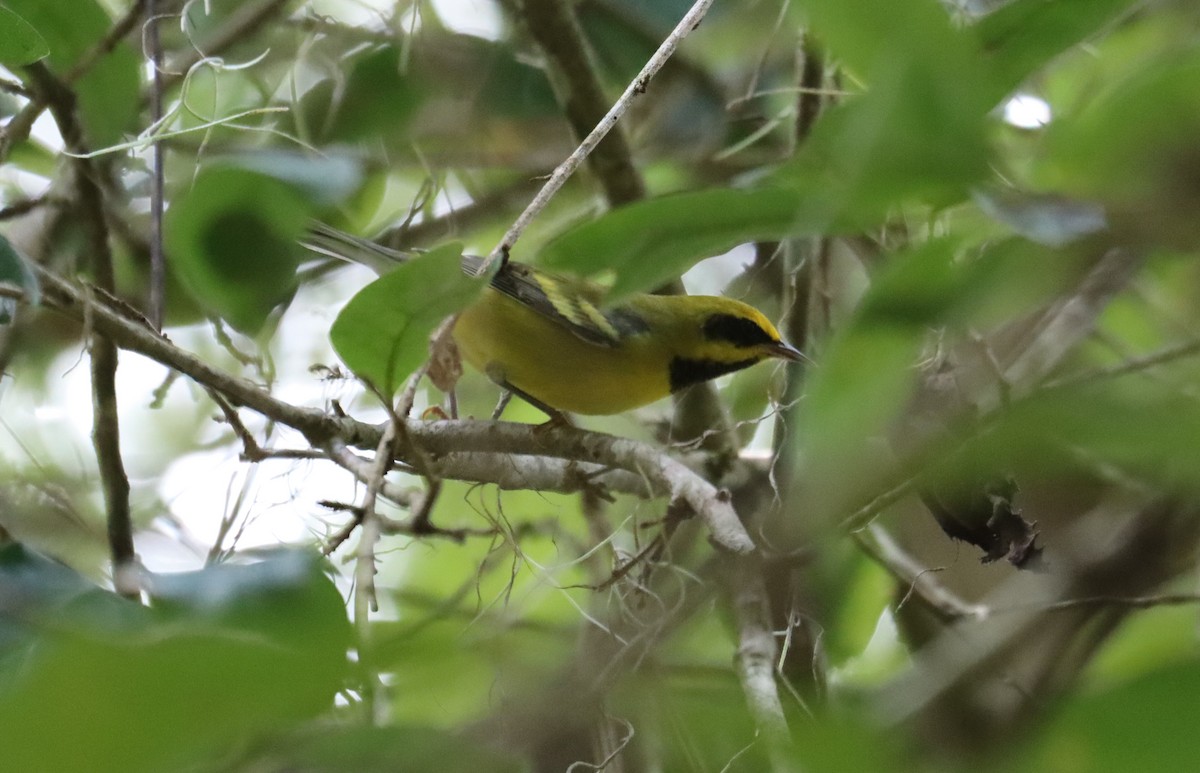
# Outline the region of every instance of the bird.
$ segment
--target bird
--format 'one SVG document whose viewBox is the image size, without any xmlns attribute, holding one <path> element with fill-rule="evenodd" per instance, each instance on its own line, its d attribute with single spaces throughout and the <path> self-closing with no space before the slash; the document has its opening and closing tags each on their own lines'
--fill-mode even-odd
<svg viewBox="0 0 1200 773">
<path fill-rule="evenodd" d="M 795 362 L 806 358 L 802 352 L 784 341 L 774 326 L 759 310 L 741 301 L 717 296 L 635 294 L 611 306 L 604 304 L 605 287 L 585 279 L 549 272 L 512 260 L 505 260 L 479 298 L 461 312 L 453 327 L 453 338 L 464 360 L 496 384 L 556 419 L 564 414 L 607 415 L 622 413 L 658 400 L 693 385 L 773 359 Z M 321 223 L 314 223 L 301 243 L 312 252 L 362 264 L 382 273 L 410 256 Z M 463 255 L 462 269 L 477 276 L 486 262 L 480 257 Z"/>
</svg>

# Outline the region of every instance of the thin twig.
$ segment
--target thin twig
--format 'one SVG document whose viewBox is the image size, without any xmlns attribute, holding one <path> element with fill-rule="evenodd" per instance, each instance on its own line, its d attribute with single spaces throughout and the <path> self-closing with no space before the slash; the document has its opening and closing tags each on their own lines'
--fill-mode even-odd
<svg viewBox="0 0 1200 773">
<path fill-rule="evenodd" d="M 169 62 L 169 71 L 164 73 L 159 89 L 170 89 L 179 83 L 190 69 L 202 60 L 218 56 L 230 47 L 255 33 L 265 24 L 269 22 L 288 5 L 289 0 L 264 0 L 256 5 L 243 5 L 219 28 L 205 41 L 205 50 L 190 52 L 177 61 Z"/>
<path fill-rule="evenodd" d="M 1040 389 L 1068 389 L 1143 371 L 1180 359 L 1200 354 L 1200 341 L 1188 341 L 1183 343 L 1167 347 L 1143 356 L 1130 358 L 1115 366 L 1066 376 L 1046 382 Z"/>
<path fill-rule="evenodd" d="M 551 81 L 557 88 L 564 112 L 578 140 L 584 139 L 593 128 L 603 123 L 608 104 L 594 61 L 590 45 L 575 15 L 575 4 L 564 0 L 525 0 L 521 5 L 523 18 L 533 37 L 546 54 L 551 64 Z M 645 184 L 633 162 L 631 150 L 621 128 L 614 125 L 610 132 L 596 143 L 594 150 L 587 158 L 590 169 L 603 186 L 608 204 L 614 208 L 645 197 Z"/>
<path fill-rule="evenodd" d="M 0 208 L 0 221 L 7 220 L 22 216 L 35 209 L 51 202 L 49 194 L 44 194 L 40 196 L 18 200 L 7 206 Z"/>
<path fill-rule="evenodd" d="M 554 170 L 549 179 L 538 194 L 508 230 L 481 269 L 481 273 L 486 274 L 497 260 L 505 259 L 524 231 L 598 144 L 630 107 L 635 97 L 645 92 L 650 81 L 672 55 L 685 36 L 701 22 L 713 0 L 697 0 L 679 23 L 608 112 L 568 158 Z"/>
<path fill-rule="evenodd" d="M 378 443 L 359 517 L 359 540 L 355 552 L 354 622 L 358 635 L 358 649 L 359 663 L 364 675 L 363 698 L 371 724 L 382 720 L 384 702 L 380 693 L 383 688 L 379 673 L 374 669 L 369 623 L 370 613 L 378 610 L 374 579 L 376 572 L 375 547 L 381 535 L 380 522 L 376 512 L 378 495 L 393 461 L 398 422 L 393 420 L 387 424 Z"/>
<path fill-rule="evenodd" d="M 936 581 L 933 576 L 934 570 L 922 566 L 880 527 L 872 525 L 866 529 L 855 532 L 853 536 L 863 551 L 908 588 L 910 595 L 914 593 L 929 607 L 935 611 L 946 621 L 954 621 L 963 619 L 980 620 L 989 616 L 990 610 L 987 606 L 967 602 Z"/>
<path fill-rule="evenodd" d="M 164 210 L 164 148 L 162 142 L 152 139 L 151 152 L 152 175 L 149 247 L 150 251 L 150 281 L 147 316 L 155 327 L 161 331 L 165 313 L 166 273 L 162 231 Z M 162 48 L 156 11 L 157 0 L 145 0 L 147 23 L 145 29 L 146 45 L 151 66 L 151 125 L 156 126 L 163 120 Z"/>
<path fill-rule="evenodd" d="M 118 591 L 132 598 L 140 597 L 139 589 L 130 584 L 133 574 L 130 569 L 136 560 L 130 506 L 130 486 L 121 455 L 118 405 L 115 382 L 118 363 L 118 345 L 101 333 L 90 337 L 90 359 L 93 405 L 93 428 L 92 435 L 106 508 L 109 545 L 113 567 L 113 579 Z M 99 171 L 89 160 L 74 157 L 71 161 L 80 213 L 87 232 L 92 271 L 98 290 L 111 294 L 115 283 L 113 264 Z M 87 153 L 87 146 L 75 115 L 76 101 L 74 93 L 41 62 L 25 68 L 42 100 L 46 102 L 68 149 L 76 153 Z"/>
</svg>

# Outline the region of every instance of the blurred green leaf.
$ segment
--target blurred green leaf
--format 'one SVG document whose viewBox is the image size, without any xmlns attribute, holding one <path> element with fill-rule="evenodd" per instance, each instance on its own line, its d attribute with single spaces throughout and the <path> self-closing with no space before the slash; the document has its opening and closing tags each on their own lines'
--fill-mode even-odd
<svg viewBox="0 0 1200 773">
<path fill-rule="evenodd" d="M 1195 635 L 1196 613 L 1194 604 L 1167 605 L 1163 604 L 1131 615 L 1121 626 L 1088 670 L 1098 683 L 1110 686 L 1160 670 L 1167 664 L 1192 662 L 1195 657 Z M 1186 593 L 1192 590 L 1185 585 L 1179 589 Z"/>
<path fill-rule="evenodd" d="M 183 768 L 213 757 L 263 731 L 280 727 L 327 710 L 348 673 L 346 653 L 351 633 L 340 595 L 312 556 L 285 554 L 263 562 L 267 567 L 220 567 L 164 580 L 172 589 L 170 608 L 148 610 L 109 594 L 100 594 L 114 603 L 106 608 L 92 604 L 90 614 L 80 614 L 80 603 L 57 610 L 45 606 L 33 619 L 38 640 L 0 684 L 0 734 L 6 765 L 18 770 L 148 771 Z"/>
<path fill-rule="evenodd" d="M 330 339 L 339 356 L 354 373 L 389 395 L 395 392 L 429 355 L 429 337 L 442 320 L 460 310 L 473 300 L 485 284 L 485 279 L 468 277 L 460 268 L 461 244 L 447 244 L 402 264 L 362 289 L 342 309 L 330 330 Z"/>
<path fill-rule="evenodd" d="M 987 60 L 989 88 L 994 99 L 998 100 L 1020 85 L 1022 81 L 1055 56 L 1093 35 L 1135 4 L 1135 0 L 1058 0 L 1052 3 L 1041 0 L 1013 0 L 982 17 L 974 26 Z"/>
<path fill-rule="evenodd" d="M 123 133 L 135 126 L 140 105 L 140 80 L 138 58 L 128 43 L 119 42 L 74 85 L 84 126 L 91 144 L 100 147 L 121 141 Z M 112 26 L 112 19 L 96 0 L 5 0 L 4 5 L 32 25 L 44 39 L 49 49 L 48 64 L 60 74 L 66 72 L 99 42 Z"/>
<path fill-rule="evenodd" d="M 872 438 L 885 436 L 903 407 L 908 403 L 917 375 L 916 362 L 930 327 L 946 320 L 961 302 L 965 292 L 967 275 L 954 264 L 954 239 L 932 241 L 891 257 L 887 270 L 880 273 L 851 322 L 833 339 L 819 366 L 814 369 L 805 404 L 804 477 L 809 482 L 814 506 L 826 516 L 864 503 L 855 500 L 870 488 L 856 471 L 878 468 L 869 449 Z"/>
<path fill-rule="evenodd" d="M 306 94 L 302 107 L 308 123 L 324 141 L 350 142 L 371 138 L 402 136 L 423 99 L 422 83 L 406 72 L 403 56 L 398 48 L 387 46 L 367 51 L 345 63 L 348 72 L 345 83 L 339 86 L 328 80 Z"/>
<path fill-rule="evenodd" d="M 892 653 L 876 654 L 868 661 L 865 650 L 881 624 L 881 617 L 893 599 L 895 588 L 894 579 L 879 566 L 863 557 L 858 559 L 842 579 L 835 608 L 836 624 L 829 627 L 826 638 L 826 646 L 833 665 L 844 671 L 852 667 L 853 674 L 843 673 L 842 678 L 851 678 L 861 685 L 873 679 L 876 684 L 895 670 L 899 663 L 895 662 L 898 646 Z"/>
<path fill-rule="evenodd" d="M 1200 131 L 1200 94 L 1189 86 L 1200 79 L 1200 50 L 1172 51 L 1140 66 L 1074 116 L 1052 122 L 1046 136 L 1044 173 L 1052 186 L 1071 195 L 1099 199 L 1109 207 L 1119 230 L 1135 229 L 1142 239 L 1163 244 L 1178 244 L 1186 248 L 1194 247 L 1200 234 L 1193 215 L 1200 202 L 1200 157 L 1194 139 Z"/>
<path fill-rule="evenodd" d="M 394 725 L 387 727 L 331 727 L 319 733 L 303 732 L 277 739 L 262 757 L 266 767 L 249 764 L 246 769 L 285 770 L 307 773 L 391 773 L 400 770 L 410 773 L 437 773 L 441 771 L 494 771 L 498 773 L 517 773 L 528 768 L 499 749 L 486 747 L 465 735 L 421 726 Z"/>
<path fill-rule="evenodd" d="M 1168 667 L 1096 694 L 1069 697 L 1063 702 L 1058 713 L 1040 728 L 1040 738 L 1029 753 L 1015 756 L 1010 770 L 1077 770 L 1092 773 L 1125 773 L 1132 770 L 1169 771 L 1190 769 L 1195 762 L 1194 718 L 1200 715 L 1200 663 L 1193 661 Z"/>
<path fill-rule="evenodd" d="M 658 735 L 657 751 L 661 756 L 661 769 L 665 771 L 690 771 L 698 769 L 698 760 L 719 761 L 715 768 L 733 773 L 754 773 L 771 770 L 764 743 L 756 742 L 757 733 L 749 716 L 742 708 L 745 696 L 731 673 L 708 668 L 681 669 L 670 679 L 658 679 L 658 671 L 650 670 L 642 677 L 629 680 L 622 690 L 621 703 L 631 703 L 638 707 L 637 715 L 652 717 L 669 724 L 670 730 Z"/>
<path fill-rule="evenodd" d="M 0 234 L 0 282 L 9 282 L 24 291 L 27 301 L 31 305 L 37 305 L 40 301 L 40 289 L 34 274 L 6 237 Z M 17 300 L 10 298 L 0 298 L 0 325 L 10 323 L 17 306 Z"/>
<path fill-rule="evenodd" d="M 1188 87 L 1200 74 L 1200 52 L 1169 53 L 1133 72 L 1098 98 L 1074 119 L 1055 123 L 1048 134 L 1049 149 L 1064 178 L 1082 185 L 1089 191 L 1122 199 L 1132 199 L 1153 194 L 1163 179 L 1170 181 L 1189 168 L 1177 169 L 1175 164 L 1189 160 L 1200 119 L 1200 95 Z"/>
<path fill-rule="evenodd" d="M 10 659 L 21 654 L 22 649 L 35 641 L 42 619 L 59 614 L 69 607 L 77 610 L 96 605 L 99 597 L 114 598 L 68 567 L 44 556 L 16 542 L 0 545 L 0 585 L 4 590 L 0 595 L 0 673 L 0 690 L 13 676 Z"/>
<path fill-rule="evenodd" d="M 4 5 L 0 5 L 0 64 L 10 69 L 29 64 L 46 57 L 49 53 L 49 48 L 45 40 L 38 31 L 22 18 Z"/>
<path fill-rule="evenodd" d="M 332 207 L 345 201 L 359 191 L 363 184 L 364 176 L 362 165 L 356 160 L 343 154 L 311 155 L 282 150 L 259 150 L 255 152 L 228 156 L 222 160 L 236 167 L 268 176 L 290 185 L 303 193 L 315 207 Z"/>
<path fill-rule="evenodd" d="M 43 143 L 34 138 L 30 137 L 12 146 L 8 161 L 12 165 L 21 169 L 47 178 L 53 175 L 60 157 Z"/>
<path fill-rule="evenodd" d="M 803 770 L 815 773 L 858 773 L 862 771 L 909 771 L 922 769 L 898 734 L 886 732 L 873 724 L 868 712 L 853 706 L 848 706 L 838 713 L 829 712 L 797 722 L 793 736 L 792 757 Z"/>
<path fill-rule="evenodd" d="M 311 655 L 326 662 L 325 668 L 340 669 L 349 634 L 341 596 L 325 577 L 325 567 L 311 552 L 296 550 L 278 550 L 251 564 L 218 564 L 199 571 L 154 575 L 149 582 L 149 592 L 154 602 L 154 608 L 166 617 L 196 625 L 202 622 L 221 625 L 245 631 L 258 630 L 268 636 L 287 631 L 304 640 Z"/>
<path fill-rule="evenodd" d="M 985 431 L 971 436 L 938 474 L 943 476 L 972 475 L 978 470 L 995 469 L 1011 470 L 1016 477 L 1026 476 L 1035 479 L 1075 470 L 1081 459 L 1110 466 L 1148 484 L 1152 481 L 1167 490 L 1190 490 L 1200 474 L 1200 461 L 1193 452 L 1194 439 L 1200 431 L 1200 404 L 1169 383 L 1149 385 L 1126 381 L 1099 379 L 1079 386 L 1045 390 L 1017 402 L 990 421 Z"/>
<path fill-rule="evenodd" d="M 956 68 L 968 62 L 975 52 L 971 37 L 952 27 L 950 18 L 944 6 L 934 0 L 863 0 L 849 5 L 835 0 L 800 0 L 799 7 L 823 42 L 846 66 L 863 76 L 870 77 L 895 68 L 904 69 L 915 63 L 938 81 L 950 80 Z M 979 67 L 972 65 L 962 75 L 970 79 Z"/>
<path fill-rule="evenodd" d="M 934 0 L 872 0 L 850 4 L 829 0 L 806 0 L 801 4 L 816 34 L 831 51 L 867 82 L 867 90 L 823 114 L 794 161 L 774 175 L 778 181 L 809 174 L 812 167 L 823 169 L 834 184 L 831 194 L 845 210 L 868 212 L 899 199 L 913 196 L 942 205 L 960 200 L 970 185 L 987 174 L 988 151 L 984 140 L 985 115 L 994 105 L 983 93 L 984 72 L 977 44 L 970 32 L 953 28 L 945 8 Z"/>
<path fill-rule="evenodd" d="M 305 231 L 310 213 L 309 204 L 288 185 L 264 175 L 229 167 L 205 169 L 189 190 L 176 201 L 168 211 L 164 230 L 173 268 L 198 300 L 242 331 L 252 333 L 260 329 L 273 310 L 290 299 L 296 288 L 295 272 L 300 255 L 296 241 Z"/>
</svg>

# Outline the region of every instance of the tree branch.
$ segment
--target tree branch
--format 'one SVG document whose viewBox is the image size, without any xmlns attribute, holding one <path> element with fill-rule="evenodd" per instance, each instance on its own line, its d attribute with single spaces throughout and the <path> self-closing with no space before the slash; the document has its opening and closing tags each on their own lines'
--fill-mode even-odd
<svg viewBox="0 0 1200 773">
<path fill-rule="evenodd" d="M 115 381 L 118 362 L 117 345 L 105 335 L 93 335 L 90 341 L 90 358 L 93 406 L 93 440 L 106 507 L 109 546 L 113 565 L 113 580 L 119 592 L 132 597 L 140 595 L 137 588 L 125 587 L 122 576 L 135 561 L 132 520 L 130 509 L 130 487 L 121 456 L 119 418 Z M 86 156 L 88 147 L 75 115 L 76 102 L 74 93 L 40 62 L 25 68 L 40 97 L 49 106 L 66 146 L 74 155 L 71 160 L 78 202 L 88 239 L 92 271 L 99 290 L 106 293 L 113 293 L 114 271 L 99 170 Z"/>
<path fill-rule="evenodd" d="M 531 222 L 545 207 L 551 199 L 630 107 L 635 97 L 645 92 L 650 81 L 671 56 L 685 36 L 699 24 L 713 0 L 696 0 L 692 7 L 610 109 L 571 155 L 557 167 L 541 190 L 508 230 L 498 245 L 491 253 L 483 269 L 485 273 L 493 262 L 508 254 Z"/>
<path fill-rule="evenodd" d="M 661 449 L 633 440 L 567 427 L 549 427 L 535 431 L 530 425 L 479 421 L 406 421 L 406 432 L 435 463 L 450 453 L 473 452 L 510 455 L 515 465 L 521 455 L 575 461 L 628 472 L 645 479 L 650 490 L 667 492 L 670 497 L 687 503 L 703 521 L 715 543 L 734 553 L 748 553 L 756 549 L 731 504 L 729 494 L 717 488 Z M 86 316 L 96 331 L 127 348 L 177 370 L 203 385 L 220 391 L 232 404 L 245 406 L 298 431 L 316 448 L 337 437 L 351 447 L 376 448 L 381 437 L 381 428 L 346 417 L 335 417 L 318 410 L 295 406 L 279 400 L 248 381 L 220 371 L 174 345 L 142 321 L 132 319 L 128 310 L 117 311 L 119 302 L 103 296 L 95 298 L 42 267 L 35 267 L 43 286 L 46 302 L 82 321 Z"/>
</svg>

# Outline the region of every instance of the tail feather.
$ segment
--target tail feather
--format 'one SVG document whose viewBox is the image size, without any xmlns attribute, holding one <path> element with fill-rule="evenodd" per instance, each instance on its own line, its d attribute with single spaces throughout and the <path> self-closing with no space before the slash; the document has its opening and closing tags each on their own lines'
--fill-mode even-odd
<svg viewBox="0 0 1200 773">
<path fill-rule="evenodd" d="M 365 238 L 354 235 L 320 222 L 313 220 L 306 235 L 299 240 L 302 246 L 316 254 L 366 266 L 380 275 L 387 272 L 424 251 L 419 250 L 403 251 L 392 249 Z M 461 263 L 463 272 L 476 276 L 483 261 L 479 257 L 463 254 Z"/>
<path fill-rule="evenodd" d="M 310 225 L 307 235 L 300 239 L 300 244 L 310 251 L 316 254 L 366 266 L 380 274 L 386 273 L 412 257 L 415 253 L 398 251 L 316 221 Z"/>
</svg>

